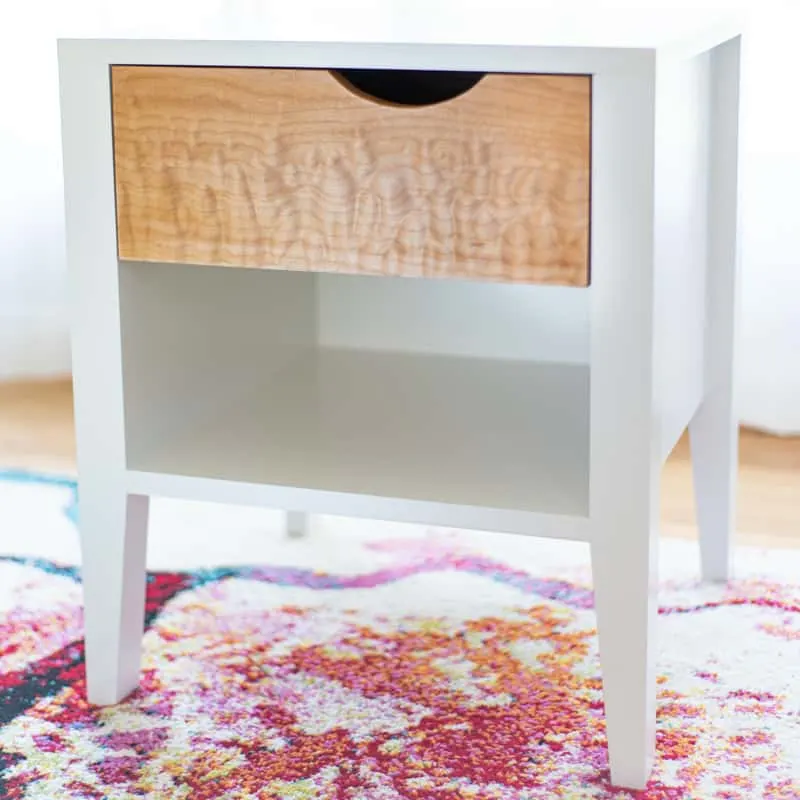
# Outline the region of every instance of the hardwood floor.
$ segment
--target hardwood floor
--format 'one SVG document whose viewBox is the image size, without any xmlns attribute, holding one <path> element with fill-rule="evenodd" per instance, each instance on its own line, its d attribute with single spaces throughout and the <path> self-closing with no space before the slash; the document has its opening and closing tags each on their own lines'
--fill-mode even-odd
<svg viewBox="0 0 800 800">
<path fill-rule="evenodd" d="M 0 383 L 0 468 L 19 468 L 72 476 L 75 472 L 75 441 L 72 417 L 72 389 L 70 380 L 18 383 Z"/>
<path fill-rule="evenodd" d="M 777 437 L 744 428 L 740 435 L 739 479 L 737 513 L 737 543 L 770 547 L 800 547 L 800 437 Z M 668 460 L 662 478 L 662 517 L 663 529 L 666 534 L 687 537 L 696 537 L 690 458 L 688 440 L 684 436 Z"/>
<path fill-rule="evenodd" d="M 743 429 L 740 441 L 740 475 L 737 532 L 737 543 L 771 547 L 800 547 L 800 437 L 781 438 Z M 0 468 L 19 468 L 66 475 L 75 474 L 75 441 L 72 420 L 72 395 L 70 381 L 62 381 L 0 384 Z M 678 445 L 665 466 L 662 482 L 662 520 L 665 535 L 692 538 L 696 535 L 688 441 L 684 438 Z"/>
</svg>

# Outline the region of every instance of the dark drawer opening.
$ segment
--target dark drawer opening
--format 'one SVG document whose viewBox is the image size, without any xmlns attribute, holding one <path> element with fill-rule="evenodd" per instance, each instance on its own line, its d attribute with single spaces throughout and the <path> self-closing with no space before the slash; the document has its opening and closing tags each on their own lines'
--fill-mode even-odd
<svg viewBox="0 0 800 800">
<path fill-rule="evenodd" d="M 479 83 L 486 73 L 480 72 L 413 70 L 381 69 L 345 69 L 331 71 L 332 75 L 350 91 L 365 99 L 386 105 L 405 106 L 427 106 L 445 102 L 453 99 L 467 92 Z"/>
</svg>

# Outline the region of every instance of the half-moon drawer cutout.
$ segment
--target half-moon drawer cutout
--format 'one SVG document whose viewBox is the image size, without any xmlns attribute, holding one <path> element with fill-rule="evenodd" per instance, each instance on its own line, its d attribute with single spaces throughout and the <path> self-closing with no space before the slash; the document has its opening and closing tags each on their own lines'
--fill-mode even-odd
<svg viewBox="0 0 800 800">
<path fill-rule="evenodd" d="M 332 70 L 332 74 L 347 88 L 363 98 L 390 105 L 409 106 L 428 106 L 448 101 L 468 92 L 483 78 L 484 73 L 476 72 L 375 69 L 346 69 L 342 70 Z"/>
</svg>

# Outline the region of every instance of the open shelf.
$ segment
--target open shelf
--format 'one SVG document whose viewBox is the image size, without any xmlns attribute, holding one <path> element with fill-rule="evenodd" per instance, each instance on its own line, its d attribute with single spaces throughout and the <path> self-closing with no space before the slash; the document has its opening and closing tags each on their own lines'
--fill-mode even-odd
<svg viewBox="0 0 800 800">
<path fill-rule="evenodd" d="M 478 529 L 586 538 L 589 485 L 589 382 L 586 290 L 486 283 L 121 262 L 120 283 L 128 487 L 133 492 L 269 506 L 286 509 Z"/>
<path fill-rule="evenodd" d="M 167 435 L 129 462 L 129 469 L 144 472 L 456 504 L 585 517 L 588 503 L 588 369 L 580 366 L 459 357 L 311 348 L 250 392 L 234 392 L 218 403 L 212 415 L 199 417 L 172 436 Z"/>
</svg>

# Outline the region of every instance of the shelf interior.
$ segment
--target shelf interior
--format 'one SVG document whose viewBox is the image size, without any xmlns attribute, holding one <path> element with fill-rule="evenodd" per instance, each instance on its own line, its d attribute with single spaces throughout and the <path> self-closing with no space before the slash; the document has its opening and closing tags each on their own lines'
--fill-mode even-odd
<svg viewBox="0 0 800 800">
<path fill-rule="evenodd" d="M 134 470 L 451 503 L 579 515 L 587 513 L 588 375 L 585 367 L 425 355 L 350 351 L 320 348 L 300 356 L 254 390 L 231 398 L 211 415 L 200 419 L 129 464 Z"/>
<path fill-rule="evenodd" d="M 375 334 L 359 348 L 328 345 L 321 337 L 318 319 L 325 316 L 328 340 L 358 341 L 352 317 L 359 309 L 351 294 L 348 327 L 338 337 L 331 334 L 332 314 L 319 314 L 319 291 L 313 275 L 281 272 L 261 273 L 211 268 L 155 268 L 126 264 L 121 274 L 128 469 L 132 471 L 482 507 L 584 517 L 588 514 L 589 372 L 587 365 L 496 357 L 519 329 L 503 331 L 501 322 L 483 338 L 494 348 L 494 357 L 465 354 L 457 316 L 427 340 L 443 350 L 449 339 L 461 342 L 461 352 L 425 352 L 375 348 Z M 417 341 L 431 321 L 421 311 L 409 321 Z M 380 342 L 402 344 L 402 330 L 394 321 Z M 375 332 L 380 320 L 374 306 L 362 330 Z"/>
</svg>

